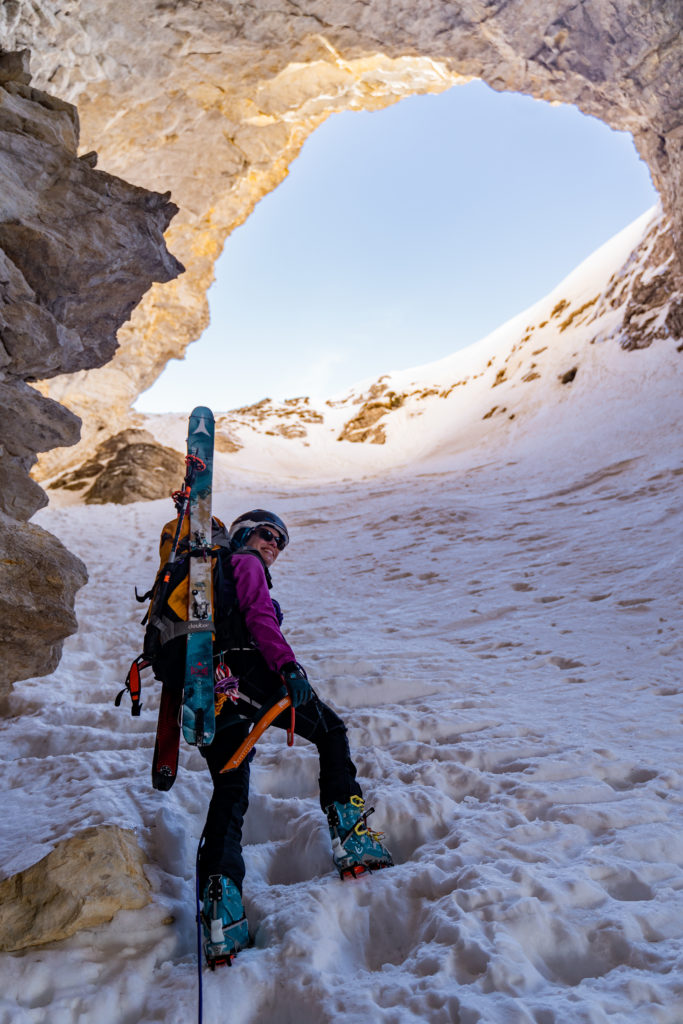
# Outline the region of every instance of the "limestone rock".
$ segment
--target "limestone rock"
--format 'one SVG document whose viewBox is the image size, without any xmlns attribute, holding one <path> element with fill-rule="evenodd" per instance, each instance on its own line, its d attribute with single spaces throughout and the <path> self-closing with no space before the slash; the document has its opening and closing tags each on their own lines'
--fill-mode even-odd
<svg viewBox="0 0 683 1024">
<path fill-rule="evenodd" d="M 0 511 L 15 520 L 26 521 L 39 509 L 47 504 L 48 498 L 42 487 L 31 479 L 28 473 L 36 457 L 28 458 L 16 457 L 5 453 L 0 456 L 0 478 L 2 482 L 0 489 Z"/>
<path fill-rule="evenodd" d="M 168 497 L 181 486 L 185 473 L 185 462 L 183 456 L 174 450 L 160 445 L 143 443 L 123 446 L 84 496 L 87 504 L 117 503 L 122 504 Z"/>
<path fill-rule="evenodd" d="M 339 441 L 349 441 L 357 443 L 366 442 L 378 444 L 383 444 L 386 440 L 384 425 L 378 422 L 393 410 L 401 407 L 405 397 L 387 389 L 381 378 L 363 397 L 363 404 L 355 416 L 345 424 L 338 438 Z"/>
<path fill-rule="evenodd" d="M 215 437 L 215 451 L 223 453 L 234 453 L 240 450 L 244 446 L 236 440 L 234 436 L 225 430 L 221 430 L 217 423 Z"/>
<path fill-rule="evenodd" d="M 53 672 L 59 661 L 63 639 L 76 630 L 77 624 L 73 608 L 76 591 L 88 581 L 85 565 L 64 547 L 55 537 L 34 524 L 21 523 L 0 512 L 0 619 L 3 625 L 0 643 L 0 696 L 8 692 L 12 681 Z"/>
<path fill-rule="evenodd" d="M 63 638 L 75 630 L 74 596 L 87 579 L 83 564 L 44 531 L 23 523 L 47 500 L 29 474 L 38 453 L 74 445 L 79 440 L 81 421 L 77 415 L 27 382 L 99 366 L 111 358 L 117 344 L 116 333 L 152 282 L 167 282 L 183 269 L 166 249 L 163 234 L 177 208 L 164 196 L 94 169 L 94 155 L 78 158 L 79 119 L 74 106 L 30 85 L 27 52 L 0 53 L 0 186 L 3 198 L 0 223 L 0 599 L 3 623 L 0 676 L 0 691 L 4 691 L 12 680 L 51 672 L 57 665 Z"/>
<path fill-rule="evenodd" d="M 59 842 L 53 850 L 37 864 L 0 883 L 0 951 L 15 951 L 67 938 L 82 929 L 95 927 L 110 921 L 119 910 L 140 909 L 150 902 L 150 885 L 143 871 L 143 856 L 133 832 L 111 825 L 87 828 L 71 838 Z"/>
<path fill-rule="evenodd" d="M 78 119 L 75 107 L 29 86 L 9 81 L 0 87 L 0 177 L 3 193 L 3 211 L 0 217 L 0 249 L 2 253 L 2 299 L 0 333 L 2 368 L 13 375 L 38 379 L 98 366 L 109 360 L 117 347 L 116 332 L 153 281 L 169 281 L 183 269 L 166 250 L 162 235 L 177 209 L 165 195 L 151 193 L 91 167 L 89 161 L 77 159 Z"/>
<path fill-rule="evenodd" d="M 84 501 L 89 504 L 115 503 L 124 504 L 142 500 L 153 500 L 168 496 L 181 485 L 185 472 L 184 456 L 176 450 L 159 445 L 148 431 L 128 429 L 103 442 L 96 450 L 94 458 L 52 483 L 51 487 L 77 491 L 89 488 L 84 493 Z"/>
<path fill-rule="evenodd" d="M 79 440 L 81 420 L 58 402 L 44 396 L 21 380 L 7 380 L 0 383 L 0 441 L 5 451 L 16 456 L 31 456 L 40 451 L 45 451 L 55 447 L 75 444 Z"/>
</svg>

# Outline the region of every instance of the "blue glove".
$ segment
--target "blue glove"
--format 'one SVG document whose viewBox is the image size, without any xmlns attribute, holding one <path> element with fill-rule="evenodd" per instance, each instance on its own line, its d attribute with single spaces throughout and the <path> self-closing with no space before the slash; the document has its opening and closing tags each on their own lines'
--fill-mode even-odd
<svg viewBox="0 0 683 1024">
<path fill-rule="evenodd" d="M 297 663 L 291 662 L 284 665 L 281 670 L 284 680 L 292 702 L 293 707 L 298 707 L 308 702 L 312 696 L 312 690 L 304 669 Z"/>
</svg>

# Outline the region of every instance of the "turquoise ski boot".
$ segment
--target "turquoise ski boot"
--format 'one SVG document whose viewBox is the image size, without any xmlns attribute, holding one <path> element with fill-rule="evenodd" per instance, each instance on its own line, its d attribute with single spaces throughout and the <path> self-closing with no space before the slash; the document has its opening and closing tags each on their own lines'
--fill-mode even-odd
<svg viewBox="0 0 683 1024">
<path fill-rule="evenodd" d="M 230 965 L 237 952 L 249 945 L 249 933 L 243 905 L 239 891 L 231 879 L 218 874 L 210 876 L 203 892 L 202 909 L 201 917 L 204 941 L 204 950 L 208 966 L 212 971 L 217 966 L 225 964 Z"/>
<path fill-rule="evenodd" d="M 332 842 L 333 860 L 341 878 L 354 877 L 370 871 L 392 866 L 394 862 L 390 853 L 382 843 L 383 833 L 371 830 L 367 825 L 367 818 L 375 809 L 364 810 L 365 804 L 363 798 L 353 795 L 348 803 L 335 802 L 326 808 L 326 813 Z"/>
</svg>

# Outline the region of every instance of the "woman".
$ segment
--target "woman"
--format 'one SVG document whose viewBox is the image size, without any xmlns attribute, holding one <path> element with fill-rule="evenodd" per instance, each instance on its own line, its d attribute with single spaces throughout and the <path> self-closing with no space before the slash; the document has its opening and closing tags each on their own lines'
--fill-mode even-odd
<svg viewBox="0 0 683 1024">
<path fill-rule="evenodd" d="M 320 804 L 327 817 L 333 848 L 333 861 L 342 876 L 393 865 L 392 857 L 381 841 L 381 834 L 368 829 L 361 788 L 349 752 L 346 728 L 334 711 L 318 699 L 280 629 L 282 618 L 278 604 L 270 598 L 270 569 L 290 541 L 286 525 L 276 514 L 257 508 L 238 517 L 229 529 L 230 555 L 222 558 L 215 602 L 216 627 L 215 662 L 217 720 L 215 741 L 201 751 L 207 761 L 214 784 L 200 855 L 199 878 L 203 902 L 204 949 L 210 966 L 229 961 L 249 940 L 241 893 L 245 870 L 241 847 L 242 822 L 248 805 L 249 758 L 233 771 L 220 772 L 247 734 L 255 712 L 282 688 L 283 680 L 296 711 L 295 733 L 317 745 L 320 761 Z M 289 709 L 272 723 L 283 730 L 291 723 Z"/>
</svg>

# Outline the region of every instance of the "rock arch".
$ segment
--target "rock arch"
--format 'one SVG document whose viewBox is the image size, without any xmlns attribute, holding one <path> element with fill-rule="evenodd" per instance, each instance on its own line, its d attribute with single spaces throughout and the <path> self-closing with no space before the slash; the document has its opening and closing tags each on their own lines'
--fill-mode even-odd
<svg viewBox="0 0 683 1024">
<path fill-rule="evenodd" d="M 36 81 L 79 105 L 84 147 L 98 150 L 102 167 L 150 190 L 171 190 L 180 211 L 167 235 L 169 247 L 188 269 L 174 284 L 153 287 L 119 335 L 120 348 L 105 370 L 52 383 L 50 395 L 95 418 L 106 394 L 104 417 L 127 415 L 132 400 L 156 378 L 170 357 L 181 355 L 207 324 L 206 291 L 213 278 L 213 266 L 228 234 L 247 217 L 256 202 L 280 181 L 308 135 L 332 112 L 347 109 L 378 109 L 412 93 L 441 91 L 465 79 L 480 78 L 497 90 L 513 90 L 555 102 L 571 103 L 615 128 L 630 131 L 660 193 L 683 262 L 683 215 L 679 169 L 683 134 L 681 10 L 677 0 L 652 5 L 648 0 L 584 0 L 580 4 L 550 0 L 472 0 L 468 3 L 421 0 L 406 6 L 387 0 L 335 0 L 257 4 L 142 0 L 128 5 L 110 0 L 94 4 L 41 2 L 22 6 L 9 30 L 15 44 L 32 47 Z"/>
</svg>

